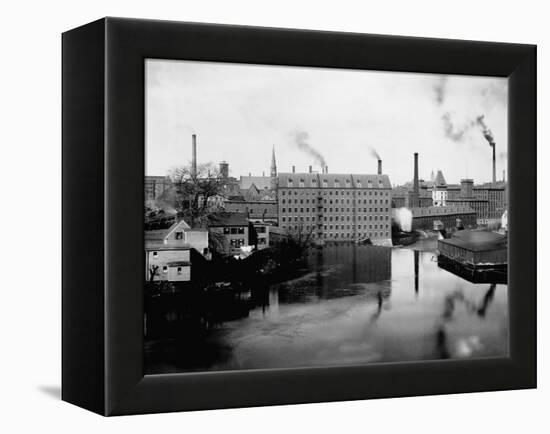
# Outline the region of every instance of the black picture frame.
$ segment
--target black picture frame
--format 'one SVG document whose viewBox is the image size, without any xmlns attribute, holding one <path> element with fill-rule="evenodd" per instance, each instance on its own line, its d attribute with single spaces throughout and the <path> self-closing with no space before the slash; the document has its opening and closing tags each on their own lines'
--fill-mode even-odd
<svg viewBox="0 0 550 434">
<path fill-rule="evenodd" d="M 62 399 L 103 415 L 115 415 L 422 395 L 502 390 L 536 387 L 536 45 L 434 39 L 128 19 L 105 18 L 62 34 L 63 196 Z M 264 64 L 509 77 L 509 289 L 510 355 L 506 358 L 373 364 L 358 366 L 143 375 L 143 284 L 144 58 L 177 59 Z"/>
</svg>

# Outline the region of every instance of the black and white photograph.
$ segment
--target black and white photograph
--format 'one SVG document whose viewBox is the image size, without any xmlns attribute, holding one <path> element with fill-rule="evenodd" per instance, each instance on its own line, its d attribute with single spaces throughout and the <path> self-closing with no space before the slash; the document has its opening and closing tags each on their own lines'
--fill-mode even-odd
<svg viewBox="0 0 550 434">
<path fill-rule="evenodd" d="M 507 173 L 508 83 L 506 78 L 153 59 L 145 59 L 144 298 L 144 365 L 146 374 L 356 365 L 434 360 L 507 357 L 509 351 Z"/>
</svg>

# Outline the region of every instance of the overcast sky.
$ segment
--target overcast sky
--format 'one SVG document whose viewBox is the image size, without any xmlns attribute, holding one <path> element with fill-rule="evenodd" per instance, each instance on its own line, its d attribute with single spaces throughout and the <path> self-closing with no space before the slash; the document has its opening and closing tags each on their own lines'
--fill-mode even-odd
<svg viewBox="0 0 550 434">
<path fill-rule="evenodd" d="M 497 164 L 497 179 L 501 178 L 507 163 L 507 80 L 502 78 L 447 76 L 428 74 L 381 72 L 164 60 L 146 60 L 146 175 L 164 175 L 173 167 L 188 164 L 191 158 L 191 133 L 197 134 L 198 163 L 228 161 L 231 176 L 269 174 L 272 146 L 275 146 L 278 172 L 290 171 L 293 164 L 297 171 L 307 171 L 309 164 L 320 170 L 315 157 L 297 144 L 308 144 L 325 159 L 331 173 L 376 173 L 377 164 L 372 152 L 373 148 L 382 157 L 384 170 L 393 184 L 401 184 L 413 178 L 413 152 L 419 152 L 420 178 L 429 179 L 431 171 L 442 170 L 448 183 L 457 183 L 463 177 L 474 178 L 476 183 L 492 180 L 492 151 L 475 118 L 482 115 L 496 142 Z"/>
</svg>

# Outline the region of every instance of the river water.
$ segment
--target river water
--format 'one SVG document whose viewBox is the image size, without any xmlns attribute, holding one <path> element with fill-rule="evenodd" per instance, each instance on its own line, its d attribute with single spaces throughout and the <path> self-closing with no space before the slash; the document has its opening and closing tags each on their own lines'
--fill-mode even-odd
<svg viewBox="0 0 550 434">
<path fill-rule="evenodd" d="M 508 319 L 507 284 L 473 283 L 439 267 L 431 244 L 424 243 L 410 248 L 394 248 L 347 245 L 329 246 L 311 253 L 305 272 L 295 279 L 269 287 L 243 318 L 219 322 L 198 339 L 175 339 L 146 345 L 146 373 L 326 366 L 438 359 L 497 357 L 506 356 L 508 352 Z"/>
</svg>

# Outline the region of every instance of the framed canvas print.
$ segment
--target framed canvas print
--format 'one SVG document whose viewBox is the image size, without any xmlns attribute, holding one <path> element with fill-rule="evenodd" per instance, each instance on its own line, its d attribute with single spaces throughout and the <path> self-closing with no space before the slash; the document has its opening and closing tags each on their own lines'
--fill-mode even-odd
<svg viewBox="0 0 550 434">
<path fill-rule="evenodd" d="M 536 49 L 529 45 L 431 39 L 108 18 L 63 33 L 63 399 L 103 415 L 111 415 L 529 388 L 536 385 Z"/>
</svg>

